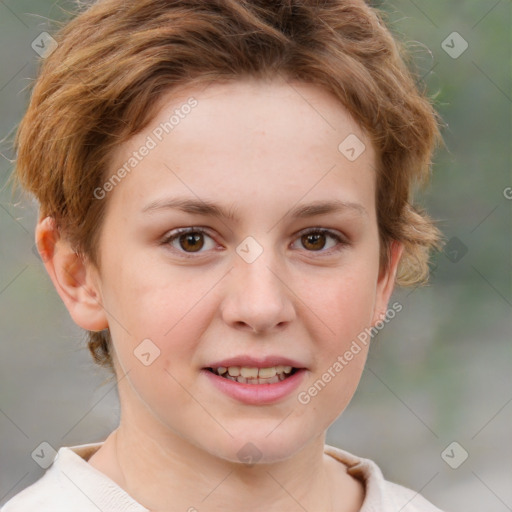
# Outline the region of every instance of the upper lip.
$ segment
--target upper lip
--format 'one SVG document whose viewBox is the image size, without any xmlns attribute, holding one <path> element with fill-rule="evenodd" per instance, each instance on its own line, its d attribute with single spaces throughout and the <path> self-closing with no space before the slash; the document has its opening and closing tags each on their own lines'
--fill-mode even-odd
<svg viewBox="0 0 512 512">
<path fill-rule="evenodd" d="M 205 367 L 207 368 L 230 367 L 236 366 L 239 367 L 252 367 L 263 368 L 281 365 L 286 366 L 291 366 L 295 368 L 305 368 L 305 366 L 299 362 L 295 360 L 277 355 L 270 355 L 263 358 L 246 355 L 241 355 L 217 361 L 216 361 Z"/>
</svg>

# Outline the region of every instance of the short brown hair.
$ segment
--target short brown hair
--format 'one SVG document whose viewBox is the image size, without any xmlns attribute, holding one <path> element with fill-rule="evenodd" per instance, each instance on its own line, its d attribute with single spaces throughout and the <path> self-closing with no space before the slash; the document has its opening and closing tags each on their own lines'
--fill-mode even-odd
<svg viewBox="0 0 512 512">
<path fill-rule="evenodd" d="M 427 282 L 429 254 L 433 248 L 440 248 L 441 234 L 427 214 L 411 205 L 413 183 L 426 183 L 430 175 L 431 159 L 436 141 L 440 140 L 437 115 L 425 93 L 419 90 L 405 62 L 406 53 L 383 23 L 383 14 L 360 0 L 132 0 L 99 0 L 80 13 L 53 36 L 59 45 L 44 61 L 34 87 L 29 106 L 16 135 L 17 162 L 16 175 L 22 186 L 34 194 L 40 202 L 41 215 L 52 217 L 78 253 L 99 266 L 97 244 L 107 201 L 95 199 L 92 192 L 104 182 L 112 149 L 146 127 L 156 113 L 155 106 L 164 93 L 187 85 L 252 77 L 270 80 L 278 74 L 288 79 L 314 84 L 335 95 L 370 137 L 378 157 L 376 206 L 379 226 L 381 268 L 388 266 L 390 242 L 396 240 L 405 245 L 397 278 L 399 286 L 421 284 Z M 96 362 L 112 368 L 109 330 L 89 333 L 89 348 Z"/>
</svg>

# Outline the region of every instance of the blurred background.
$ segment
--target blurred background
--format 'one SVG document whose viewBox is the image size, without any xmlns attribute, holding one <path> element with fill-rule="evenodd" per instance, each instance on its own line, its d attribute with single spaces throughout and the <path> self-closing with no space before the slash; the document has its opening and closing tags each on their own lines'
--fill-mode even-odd
<svg viewBox="0 0 512 512">
<path fill-rule="evenodd" d="M 448 241 L 444 250 L 433 257 L 430 286 L 397 290 L 391 302 L 399 301 L 404 307 L 375 338 L 361 384 L 351 404 L 328 432 L 328 443 L 377 461 L 387 479 L 417 490 L 444 511 L 512 511 L 512 232 L 511 115 L 512 111 L 511 38 L 512 4 L 511 0 L 429 0 L 394 0 L 374 3 L 386 11 L 392 30 L 403 39 L 414 56 L 420 85 L 426 87 L 443 119 L 445 147 L 436 154 L 432 185 L 418 195 L 418 202 L 436 218 Z M 0 505 L 42 476 L 44 471 L 31 456 L 43 441 L 55 448 L 103 440 L 117 426 L 119 410 L 115 386 L 108 373 L 94 366 L 87 350 L 83 333 L 74 325 L 52 285 L 33 246 L 37 204 L 27 197 L 13 197 L 7 183 L 14 155 L 9 143 L 29 101 L 30 87 L 38 68 L 37 42 L 42 32 L 54 30 L 47 20 L 62 20 L 71 3 L 49 0 L 0 0 L 0 329 Z"/>
</svg>

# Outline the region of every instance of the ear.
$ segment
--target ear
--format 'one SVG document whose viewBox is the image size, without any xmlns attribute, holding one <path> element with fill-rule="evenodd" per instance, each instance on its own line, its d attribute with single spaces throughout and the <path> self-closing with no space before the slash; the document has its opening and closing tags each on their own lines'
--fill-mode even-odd
<svg viewBox="0 0 512 512">
<path fill-rule="evenodd" d="M 376 296 L 372 322 L 373 327 L 379 320 L 383 320 L 386 315 L 389 300 L 394 289 L 396 276 L 398 267 L 404 248 L 403 244 L 393 240 L 390 246 L 390 254 L 388 267 L 380 272 L 380 274 L 377 285 Z"/>
<path fill-rule="evenodd" d="M 61 237 L 59 230 L 53 218 L 47 217 L 39 220 L 36 229 L 36 244 L 46 269 L 58 293 L 75 323 L 84 329 L 92 331 L 100 331 L 108 327 L 107 319 L 102 304 L 99 274 L 94 266 L 89 262 L 83 260 L 71 247 L 68 241 Z"/>
</svg>

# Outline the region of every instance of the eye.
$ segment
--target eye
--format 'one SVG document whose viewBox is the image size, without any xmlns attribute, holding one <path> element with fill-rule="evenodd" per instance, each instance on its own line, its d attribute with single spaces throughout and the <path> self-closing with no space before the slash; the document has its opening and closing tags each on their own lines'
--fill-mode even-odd
<svg viewBox="0 0 512 512">
<path fill-rule="evenodd" d="M 212 238 L 207 233 L 203 228 L 192 227 L 190 228 L 181 228 L 174 231 L 167 235 L 161 243 L 165 245 L 171 245 L 173 248 L 186 255 L 200 252 L 205 245 L 204 236 L 208 237 L 213 242 Z M 212 243 L 210 249 L 215 247 L 214 243 Z M 176 246 L 174 242 L 177 242 Z"/>
<path fill-rule="evenodd" d="M 313 228 L 301 234 L 300 238 L 299 238 L 304 247 L 308 248 L 308 252 L 331 252 L 328 250 L 324 250 L 326 243 L 326 239 L 330 238 L 338 243 L 327 249 L 333 249 L 337 251 L 342 249 L 349 244 L 347 240 L 335 232 L 329 230 L 318 228 Z"/>
<path fill-rule="evenodd" d="M 215 243 L 212 238 L 204 228 L 193 227 L 187 228 L 179 228 L 168 234 L 162 241 L 162 245 L 170 245 L 176 251 L 186 257 L 191 257 L 195 253 L 201 253 L 204 247 L 206 250 L 215 248 Z M 318 228 L 313 228 L 300 234 L 299 239 L 303 246 L 310 252 L 330 253 L 332 248 L 335 253 L 350 244 L 345 238 L 330 230 Z M 330 237 L 335 243 L 325 251 L 326 241 Z M 210 247 L 207 247 L 204 238 L 205 236 L 211 240 Z"/>
</svg>

